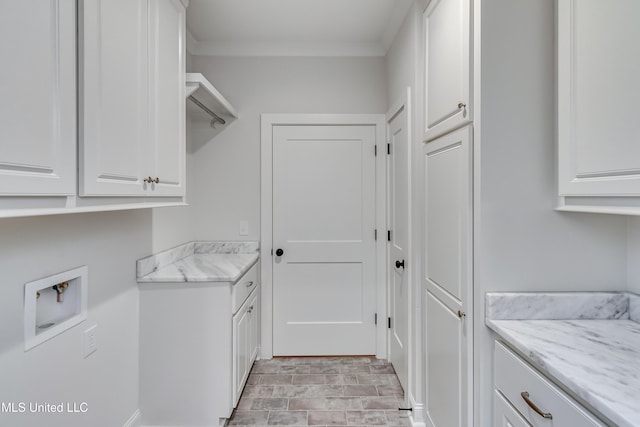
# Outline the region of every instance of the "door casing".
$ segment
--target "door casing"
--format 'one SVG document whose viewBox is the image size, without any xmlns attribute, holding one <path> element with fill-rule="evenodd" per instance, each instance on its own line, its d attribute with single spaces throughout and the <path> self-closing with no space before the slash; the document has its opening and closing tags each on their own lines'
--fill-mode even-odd
<svg viewBox="0 0 640 427">
<path fill-rule="evenodd" d="M 376 215 L 375 226 L 377 230 L 376 251 L 376 291 L 377 301 L 376 358 L 387 358 L 387 332 L 385 320 L 387 316 L 387 284 L 386 205 L 386 157 L 381 154 L 386 143 L 385 114 L 261 114 L 261 121 L 261 256 L 261 288 L 262 292 L 261 311 L 261 359 L 273 358 L 273 275 L 271 251 L 273 247 L 273 179 L 272 155 L 273 143 L 272 128 L 276 126 L 297 125 L 364 125 L 375 126 L 376 143 L 378 154 L 376 158 Z"/>
</svg>

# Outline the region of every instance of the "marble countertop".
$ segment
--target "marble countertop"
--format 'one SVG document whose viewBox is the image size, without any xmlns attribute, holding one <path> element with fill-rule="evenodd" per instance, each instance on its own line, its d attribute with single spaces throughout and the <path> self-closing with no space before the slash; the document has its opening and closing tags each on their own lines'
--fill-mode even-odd
<svg viewBox="0 0 640 427">
<path fill-rule="evenodd" d="M 142 259 L 137 261 L 137 279 L 138 283 L 169 282 L 236 282 L 259 260 L 259 247 L 258 242 L 191 242 Z"/>
<path fill-rule="evenodd" d="M 638 398 L 640 394 L 640 328 L 639 317 L 640 297 L 632 294 L 617 293 L 495 294 L 487 294 L 486 324 L 502 338 L 504 342 L 516 350 L 557 384 L 607 421 L 619 426 L 635 427 L 640 425 L 640 406 Z"/>
</svg>

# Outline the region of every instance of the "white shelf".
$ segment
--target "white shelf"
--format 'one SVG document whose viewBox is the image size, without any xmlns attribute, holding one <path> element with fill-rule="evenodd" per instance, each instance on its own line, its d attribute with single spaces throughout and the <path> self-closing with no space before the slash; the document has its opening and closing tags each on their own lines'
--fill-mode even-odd
<svg viewBox="0 0 640 427">
<path fill-rule="evenodd" d="M 225 124 L 215 123 L 216 129 L 223 129 L 239 117 L 235 109 L 223 95 L 200 73 L 186 73 L 186 95 L 187 99 L 192 96 L 210 110 L 225 121 Z M 192 121 L 211 123 L 213 117 L 193 102 L 188 100 L 187 105 L 187 112 Z"/>
</svg>

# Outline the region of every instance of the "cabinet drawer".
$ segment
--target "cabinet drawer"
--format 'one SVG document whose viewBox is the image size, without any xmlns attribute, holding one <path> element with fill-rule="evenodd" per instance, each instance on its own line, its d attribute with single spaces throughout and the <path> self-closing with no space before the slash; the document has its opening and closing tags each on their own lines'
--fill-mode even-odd
<svg viewBox="0 0 640 427">
<path fill-rule="evenodd" d="M 498 390 L 494 390 L 494 421 L 493 426 L 496 427 L 532 427 L 513 407 Z"/>
<path fill-rule="evenodd" d="M 573 427 L 592 426 L 604 426 L 566 394 L 539 374 L 519 357 L 500 343 L 496 341 L 495 346 L 494 364 L 495 386 L 506 398 L 524 417 L 533 427 L 556 427 L 569 426 Z M 545 418 L 534 411 L 527 403 L 521 394 L 527 392 L 529 400 L 539 408 L 542 412 L 551 414 L 551 419 Z"/>
<path fill-rule="evenodd" d="M 232 312 L 235 314 L 249 295 L 256 287 L 258 283 L 258 271 L 259 261 L 258 261 L 232 286 Z"/>
</svg>

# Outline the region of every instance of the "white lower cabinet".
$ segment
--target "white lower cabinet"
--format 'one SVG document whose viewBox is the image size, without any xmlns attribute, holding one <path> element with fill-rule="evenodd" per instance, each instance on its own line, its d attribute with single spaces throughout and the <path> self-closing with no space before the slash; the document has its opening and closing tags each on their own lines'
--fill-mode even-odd
<svg viewBox="0 0 640 427">
<path fill-rule="evenodd" d="M 259 303 L 259 292 L 254 290 L 241 308 L 233 317 L 233 347 L 234 351 L 233 364 L 233 385 L 234 407 L 236 406 L 248 378 L 249 373 L 257 355 L 258 345 Z"/>
<path fill-rule="evenodd" d="M 532 427 L 513 407 L 498 390 L 494 390 L 494 427 Z"/>
<path fill-rule="evenodd" d="M 221 426 L 231 415 L 241 393 L 258 351 L 259 303 L 258 262 L 235 283 L 219 282 L 140 283 L 140 400 L 140 408 L 143 425 L 164 426 Z M 233 307 L 238 300 L 239 308 Z"/>
<path fill-rule="evenodd" d="M 605 425 L 578 403 L 544 377 L 517 355 L 497 340 L 495 344 L 494 363 L 495 406 L 494 421 L 494 427 L 511 426 L 560 427 L 568 426 L 573 427 L 604 427 Z M 499 402 L 503 395 L 505 402 Z"/>
</svg>

